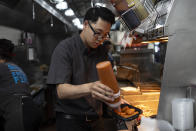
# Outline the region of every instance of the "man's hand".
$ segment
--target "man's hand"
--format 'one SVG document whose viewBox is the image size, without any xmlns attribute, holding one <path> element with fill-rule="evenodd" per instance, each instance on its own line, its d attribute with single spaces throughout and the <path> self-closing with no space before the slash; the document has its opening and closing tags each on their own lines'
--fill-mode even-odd
<svg viewBox="0 0 196 131">
<path fill-rule="evenodd" d="M 91 83 L 90 90 L 91 96 L 94 98 L 104 102 L 110 101 L 114 101 L 114 94 L 112 89 L 111 89 L 107 86 L 103 84 L 99 81 L 98 81 Z"/>
<path fill-rule="evenodd" d="M 131 104 L 129 102 L 124 99 L 121 98 L 121 104 Z"/>
</svg>

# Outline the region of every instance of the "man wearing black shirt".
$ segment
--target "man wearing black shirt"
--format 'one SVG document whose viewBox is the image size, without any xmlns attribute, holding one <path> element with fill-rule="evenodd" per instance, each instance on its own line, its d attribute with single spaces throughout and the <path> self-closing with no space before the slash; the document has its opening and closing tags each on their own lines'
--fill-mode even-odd
<svg viewBox="0 0 196 131">
<path fill-rule="evenodd" d="M 72 37 L 62 41 L 56 48 L 53 53 L 49 72 L 48 76 L 47 83 L 56 86 L 57 103 L 56 104 L 56 111 L 57 131 L 91 131 L 96 129 L 91 126 L 93 122 L 99 118 L 102 114 L 102 102 L 109 101 L 113 101 L 113 93 L 111 89 L 99 81 L 96 68 L 96 63 L 103 61 L 108 60 L 107 49 L 102 45 L 103 41 L 109 38 L 109 33 L 111 26 L 114 22 L 114 15 L 109 9 L 102 7 L 93 7 L 88 10 L 84 18 L 83 29 L 81 33 L 77 34 Z M 99 129 L 103 131 L 105 129 Z"/>
<path fill-rule="evenodd" d="M 30 95 L 30 91 L 28 87 L 29 86 L 27 78 L 25 74 L 21 68 L 15 64 L 11 62 L 11 59 L 13 55 L 12 53 L 14 48 L 14 43 L 13 45 L 11 41 L 4 39 L 0 39 L 0 118 L 1 120 L 0 124 L 2 129 L 0 129 L 0 130 L 9 131 L 38 131 L 39 123 L 40 119 L 39 114 L 39 109 L 34 104 Z"/>
</svg>

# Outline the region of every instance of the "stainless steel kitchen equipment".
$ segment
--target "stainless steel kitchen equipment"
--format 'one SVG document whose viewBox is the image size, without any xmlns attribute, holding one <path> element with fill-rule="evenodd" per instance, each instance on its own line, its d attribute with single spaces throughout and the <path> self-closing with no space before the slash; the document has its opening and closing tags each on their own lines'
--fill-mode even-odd
<svg viewBox="0 0 196 131">
<path fill-rule="evenodd" d="M 195 70 L 196 61 L 195 57 L 196 53 L 196 25 L 195 27 L 196 19 L 196 7 L 195 9 L 196 1 L 194 0 L 175 0 L 169 16 L 166 23 L 166 30 L 165 30 L 169 37 L 166 55 L 163 76 L 161 90 L 159 106 L 158 113 L 158 118 L 166 120 L 172 123 L 172 106 L 171 101 L 176 98 L 187 98 L 187 87 L 196 84 L 196 68 Z M 192 90 L 192 96 L 196 96 L 196 91 Z M 196 118 L 196 114 L 193 116 Z M 194 124 L 196 126 L 196 120 Z M 194 110 L 195 111 L 196 107 Z"/>
</svg>

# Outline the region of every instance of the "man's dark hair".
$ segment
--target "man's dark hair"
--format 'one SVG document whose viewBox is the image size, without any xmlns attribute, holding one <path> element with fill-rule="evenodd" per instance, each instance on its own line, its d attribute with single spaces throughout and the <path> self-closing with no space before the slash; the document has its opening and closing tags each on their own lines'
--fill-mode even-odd
<svg viewBox="0 0 196 131">
<path fill-rule="evenodd" d="M 115 23 L 115 15 L 108 9 L 104 7 L 95 7 L 88 9 L 88 11 L 86 13 L 85 18 L 84 16 L 84 21 L 87 20 L 92 22 L 96 22 L 98 19 L 99 18 L 100 18 L 110 23 L 111 23 L 111 25 Z"/>
<path fill-rule="evenodd" d="M 11 59 L 13 55 L 14 45 L 10 40 L 4 39 L 0 39 L 0 59 L 8 60 L 12 60 Z"/>
</svg>

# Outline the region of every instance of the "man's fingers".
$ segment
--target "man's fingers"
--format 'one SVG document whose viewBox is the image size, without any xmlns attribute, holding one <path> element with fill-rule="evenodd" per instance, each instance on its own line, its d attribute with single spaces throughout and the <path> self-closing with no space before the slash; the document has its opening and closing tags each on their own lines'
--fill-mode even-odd
<svg viewBox="0 0 196 131">
<path fill-rule="evenodd" d="M 131 104 L 129 102 L 121 98 L 121 104 Z"/>
<path fill-rule="evenodd" d="M 98 83 L 96 83 L 91 89 L 91 90 L 99 93 L 105 96 L 113 98 L 112 97 L 114 96 L 113 91 L 110 90 L 112 89 L 108 89 L 106 88 L 110 88 L 102 84 Z"/>
<path fill-rule="evenodd" d="M 102 94 L 98 92 L 94 91 L 92 91 L 92 97 L 96 99 L 98 99 L 102 101 L 113 101 L 114 99 L 114 98 L 106 96 L 105 94 Z"/>
<path fill-rule="evenodd" d="M 102 89 L 107 91 L 108 92 L 112 92 L 113 94 L 113 90 L 107 86 L 103 84 L 99 81 L 95 83 L 97 84 L 96 85 Z"/>
</svg>

